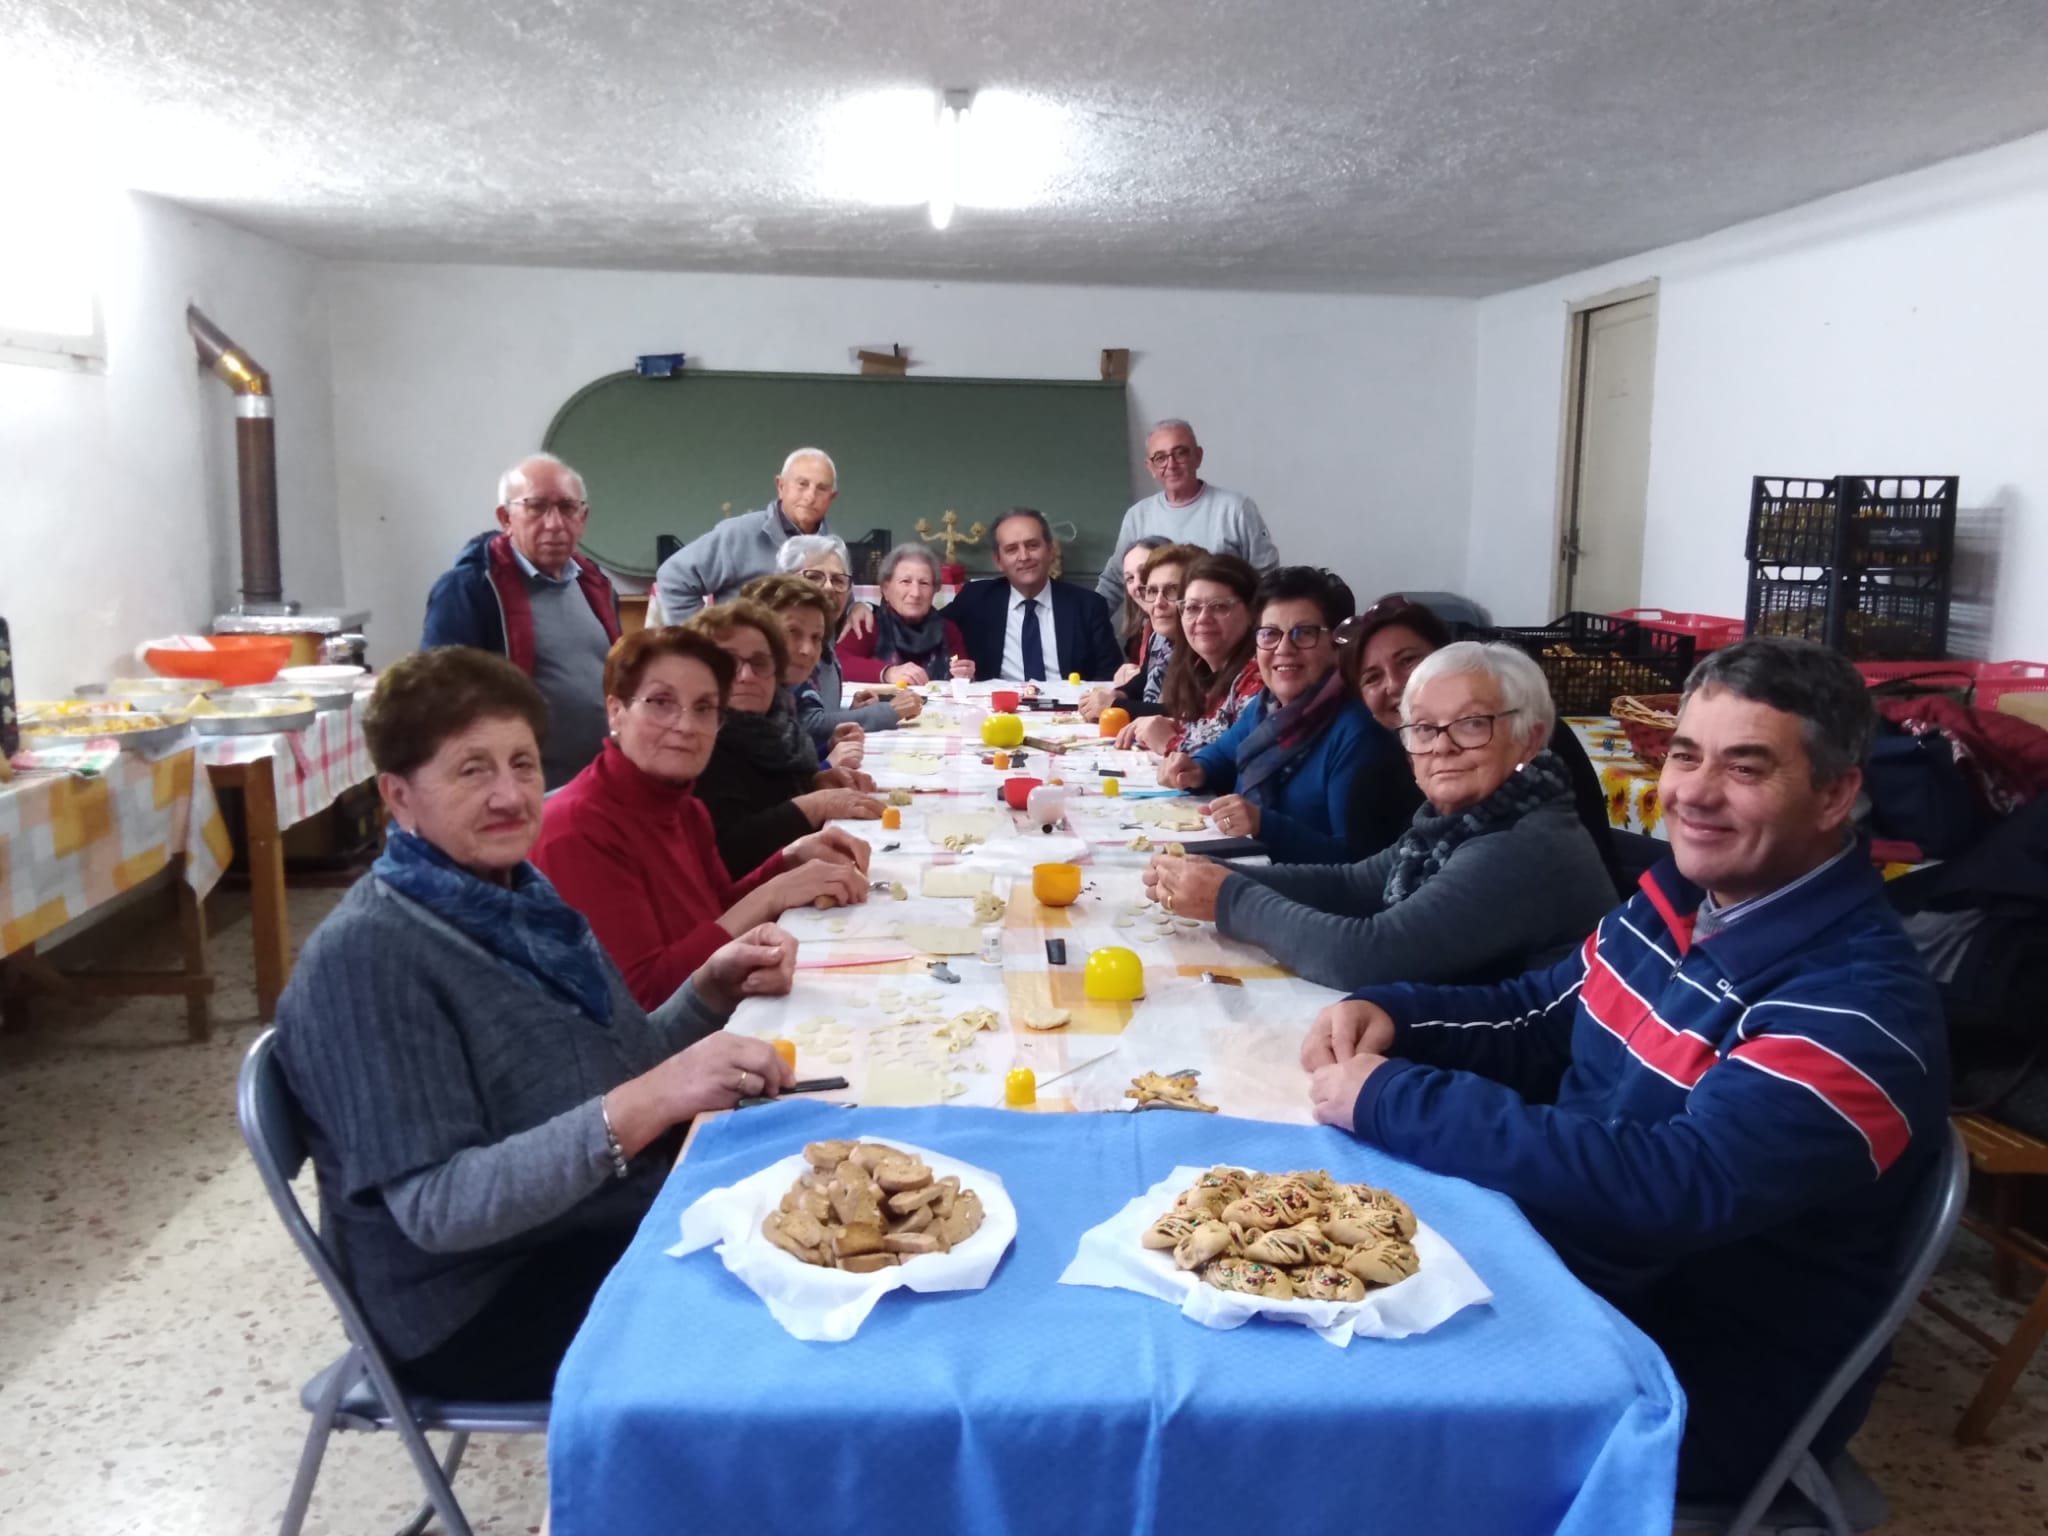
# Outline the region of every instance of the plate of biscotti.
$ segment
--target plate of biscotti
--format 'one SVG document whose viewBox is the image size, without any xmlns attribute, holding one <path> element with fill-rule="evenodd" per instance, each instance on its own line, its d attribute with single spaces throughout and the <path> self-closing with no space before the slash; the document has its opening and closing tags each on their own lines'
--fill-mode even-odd
<svg viewBox="0 0 2048 1536">
<path fill-rule="evenodd" d="M 1016 1212 L 999 1177 L 929 1148 L 869 1141 L 816 1141 L 731 1185 L 704 1194 L 681 1214 L 681 1241 L 668 1252 L 680 1258 L 711 1246 L 723 1265 L 759 1296 L 776 1319 L 796 1338 L 821 1341 L 849 1340 L 884 1295 L 899 1289 L 922 1293 L 985 1287 L 1016 1234 Z"/>
</svg>

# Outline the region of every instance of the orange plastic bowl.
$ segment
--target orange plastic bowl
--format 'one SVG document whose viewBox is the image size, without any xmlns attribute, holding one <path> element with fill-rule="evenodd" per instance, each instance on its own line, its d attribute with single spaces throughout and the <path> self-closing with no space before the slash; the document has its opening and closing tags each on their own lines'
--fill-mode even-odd
<svg viewBox="0 0 2048 1536">
<path fill-rule="evenodd" d="M 212 680 L 231 687 L 271 682 L 292 657 L 293 641 L 290 636 L 226 635 L 212 637 L 212 650 L 151 647 L 144 651 L 143 661 L 160 676 Z"/>
<path fill-rule="evenodd" d="M 1040 903 L 1047 906 L 1062 907 L 1072 904 L 1079 896 L 1082 884 L 1082 872 L 1078 865 L 1063 863 L 1043 863 L 1033 866 L 1032 893 Z"/>
</svg>

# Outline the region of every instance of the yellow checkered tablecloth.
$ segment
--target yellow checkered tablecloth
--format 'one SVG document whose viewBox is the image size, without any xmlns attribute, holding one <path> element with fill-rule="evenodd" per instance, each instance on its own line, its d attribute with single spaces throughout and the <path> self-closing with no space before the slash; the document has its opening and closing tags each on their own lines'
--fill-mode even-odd
<svg viewBox="0 0 2048 1536">
<path fill-rule="evenodd" d="M 202 897 L 217 881 L 232 855 L 227 827 L 189 745 L 154 761 L 123 752 L 104 774 L 87 779 L 59 773 L 26 773 L 0 789 L 0 956 L 20 950 L 163 871 L 174 857 L 184 856 L 183 878 Z"/>
<path fill-rule="evenodd" d="M 1142 873 L 1152 854 L 1127 846 L 1142 833 L 1158 848 L 1177 840 L 1195 852 L 1215 831 L 1153 826 L 1146 806 L 1188 812 L 1202 799 L 1104 796 L 1102 767 L 1121 768 L 1123 785 L 1136 792 L 1156 784 L 1148 754 L 1111 752 L 1094 727 L 1026 716 L 1031 736 L 1065 746 L 1062 751 L 1031 750 L 1025 771 L 1034 778 L 1063 777 L 1070 793 L 1065 819 L 1050 835 L 1003 808 L 996 793 L 1007 772 L 986 763 L 978 734 L 989 684 L 957 703 L 947 690 L 929 701 L 923 728 L 869 735 L 864 766 L 882 790 L 908 789 L 914 798 L 894 830 L 871 821 L 834 823 L 872 845 L 871 877 L 905 888 L 907 900 L 880 893 L 854 909 L 790 911 L 780 921 L 799 940 L 799 972 L 791 995 L 743 1002 L 730 1029 L 797 1042 L 799 1077 L 845 1076 L 850 1087 L 825 1097 L 875 1104 L 909 1075 L 923 1079 L 931 1102 L 998 1105 L 1008 1069 L 1027 1065 L 1038 1076 L 1041 1108 L 1122 1110 L 1130 1079 L 1147 1071 L 1199 1070 L 1204 1099 L 1230 1115 L 1297 1123 L 1310 1121 L 1307 1074 L 1298 1065 L 1299 1045 L 1318 1009 L 1342 994 L 1298 979 L 1258 948 L 1223 939 L 1212 923 L 1170 918 L 1143 904 Z M 1005 900 L 999 965 L 966 953 L 946 960 L 957 982 L 934 980 L 925 929 L 977 930 L 971 897 L 924 894 L 926 872 L 942 868 L 984 871 L 993 894 Z M 1144 965 L 1145 993 L 1135 1002 L 1098 1002 L 1084 996 L 1088 953 L 1110 944 L 1131 949 Z M 940 1024 L 978 1007 L 989 1009 L 1000 1022 L 930 1068 L 921 1046 Z M 1041 907 L 1030 891 L 1033 864 L 1070 861 L 1083 871 L 1081 897 L 1068 908 Z M 979 818 L 985 839 L 963 850 L 947 850 L 939 840 L 962 817 Z M 1062 1010 L 1068 1022 L 1052 1032 L 1026 1027 Z M 1065 941 L 1065 964 L 1049 960 L 1046 940 Z"/>
</svg>

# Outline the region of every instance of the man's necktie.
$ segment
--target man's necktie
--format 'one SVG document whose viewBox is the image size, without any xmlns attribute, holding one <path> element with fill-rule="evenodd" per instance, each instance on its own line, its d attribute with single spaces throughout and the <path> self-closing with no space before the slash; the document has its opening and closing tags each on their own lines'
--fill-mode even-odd
<svg viewBox="0 0 2048 1536">
<path fill-rule="evenodd" d="M 1021 654 L 1024 679 L 1028 681 L 1042 681 L 1045 677 L 1043 646 L 1040 624 L 1036 616 L 1038 601 L 1034 598 L 1026 598 L 1022 608 L 1022 625 Z"/>
</svg>

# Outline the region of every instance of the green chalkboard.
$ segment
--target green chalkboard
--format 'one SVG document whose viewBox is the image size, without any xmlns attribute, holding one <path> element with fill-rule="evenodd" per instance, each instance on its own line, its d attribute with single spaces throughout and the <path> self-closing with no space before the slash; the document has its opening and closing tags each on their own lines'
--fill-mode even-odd
<svg viewBox="0 0 2048 1536">
<path fill-rule="evenodd" d="M 945 510 L 956 509 L 962 530 L 1012 505 L 1030 505 L 1076 530 L 1066 545 L 1065 574 L 1089 583 L 1107 558 L 1123 512 L 1133 499 L 1126 392 L 1123 384 L 702 371 L 659 380 L 621 372 L 590 383 L 563 405 L 548 430 L 544 445 L 584 474 L 593 511 L 582 543 L 600 562 L 617 571 L 652 576 L 657 536 L 668 532 L 686 542 L 718 522 L 727 503 L 734 514 L 766 505 L 785 454 L 799 445 L 819 445 L 834 457 L 841 489 L 830 515 L 834 531 L 854 542 L 883 527 L 899 542 L 912 538 L 920 516 L 936 529 Z M 993 569 L 986 538 L 959 554 L 972 573 Z"/>
</svg>

